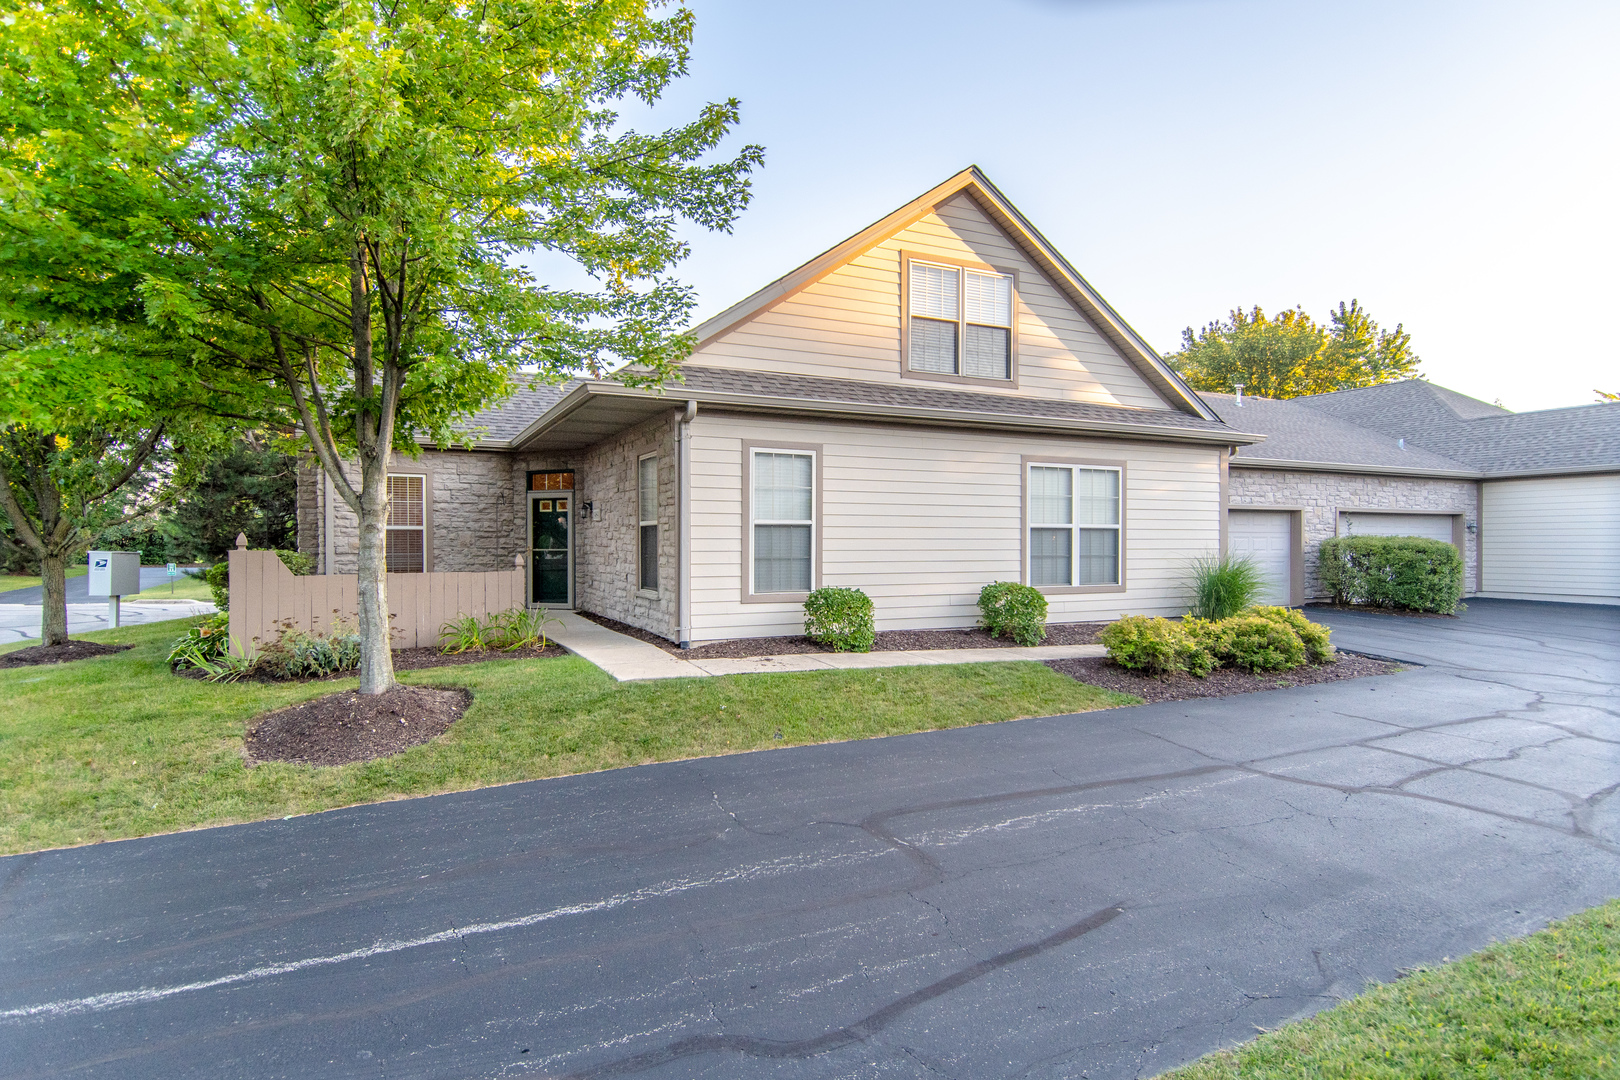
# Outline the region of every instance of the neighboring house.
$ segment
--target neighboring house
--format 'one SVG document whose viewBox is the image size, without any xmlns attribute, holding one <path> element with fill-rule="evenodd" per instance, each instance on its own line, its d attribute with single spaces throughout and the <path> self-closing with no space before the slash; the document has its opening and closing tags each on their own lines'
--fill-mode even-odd
<svg viewBox="0 0 1620 1080">
<path fill-rule="evenodd" d="M 1269 576 L 1272 599 L 1297 603 L 1323 597 L 1315 573 L 1315 547 L 1326 537 L 1351 533 L 1417 535 L 1454 542 L 1465 555 L 1467 592 L 1484 596 L 1620 604 L 1620 404 L 1602 404 L 1515 414 L 1421 380 L 1281 401 L 1205 393 L 1204 399 L 1233 427 L 1266 435 L 1265 442 L 1240 448 L 1232 460 L 1228 520 L 1230 549 L 1257 558 Z"/>
<path fill-rule="evenodd" d="M 699 327 L 681 381 L 656 394 L 601 380 L 530 390 L 474 420 L 482 434 L 474 450 L 430 450 L 394 465 L 388 546 L 391 571 L 499 569 L 526 553 L 530 602 L 590 611 L 684 643 L 802 632 L 802 601 L 817 586 L 855 586 L 874 597 L 879 629 L 972 626 L 980 588 L 998 579 L 1031 583 L 1047 594 L 1053 622 L 1185 612 L 1188 562 L 1222 547 L 1230 450 L 1256 441 L 1196 396 L 976 169 L 969 169 Z M 300 476 L 300 549 L 318 556 L 327 572 L 353 572 L 356 522 L 314 470 Z"/>
</svg>

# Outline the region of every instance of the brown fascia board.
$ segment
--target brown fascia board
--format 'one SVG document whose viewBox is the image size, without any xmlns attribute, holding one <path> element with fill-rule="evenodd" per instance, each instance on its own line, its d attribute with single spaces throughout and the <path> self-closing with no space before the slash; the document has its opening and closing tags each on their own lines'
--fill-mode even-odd
<svg viewBox="0 0 1620 1080">
<path fill-rule="evenodd" d="M 654 398 L 667 397 L 672 409 L 689 401 L 711 408 L 898 423 L 1079 435 L 1098 435 L 1158 442 L 1173 442 L 1226 446 L 1251 445 L 1263 441 L 1264 435 L 1233 431 L 1192 430 L 1156 425 L 1136 425 L 1009 414 L 989 414 L 965 410 L 829 401 L 770 395 L 678 389 L 668 395 L 610 382 L 582 384 L 503 448 L 522 450 L 525 444 L 557 424 L 594 397 Z"/>
<path fill-rule="evenodd" d="M 1383 475 L 1419 478 L 1437 478 L 1477 480 L 1491 478 L 1475 470 L 1449 470 L 1433 468 L 1407 467 L 1301 461 L 1283 459 L 1243 458 L 1234 456 L 1229 462 L 1229 468 L 1243 469 L 1336 473 Z"/>
<path fill-rule="evenodd" d="M 699 349 L 810 285 L 932 211 L 938 205 L 964 191 L 1014 240 L 1121 352 L 1127 362 L 1165 397 L 1192 415 L 1211 420 L 1219 419 L 1198 397 L 989 180 L 977 166 L 972 166 L 693 329 Z"/>
</svg>

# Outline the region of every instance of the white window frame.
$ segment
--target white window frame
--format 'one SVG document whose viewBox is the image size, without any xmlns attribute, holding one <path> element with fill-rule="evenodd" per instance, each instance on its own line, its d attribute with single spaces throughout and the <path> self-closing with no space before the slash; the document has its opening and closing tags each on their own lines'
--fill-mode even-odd
<svg viewBox="0 0 1620 1080">
<path fill-rule="evenodd" d="M 800 601 L 819 585 L 821 483 L 820 466 L 821 446 L 746 443 L 744 448 L 746 457 L 744 484 L 748 510 L 745 519 L 744 570 L 745 578 L 744 601 Z M 792 525 L 809 527 L 810 546 L 809 559 L 809 589 L 777 592 L 756 592 L 756 526 Z M 806 520 L 762 519 L 757 517 L 755 478 L 757 457 L 762 454 L 775 454 L 809 458 L 811 462 L 810 518 Z"/>
<path fill-rule="evenodd" d="M 417 532 L 421 537 L 422 573 L 429 572 L 428 526 L 430 519 L 429 501 L 430 497 L 430 489 L 427 475 L 410 473 L 388 473 L 384 482 L 399 479 L 416 479 L 421 482 L 422 494 L 422 512 L 420 525 L 399 525 L 387 524 L 385 517 L 385 572 L 400 572 L 409 573 L 413 571 L 392 571 L 386 569 L 386 542 L 388 534 L 396 533 Z M 390 496 L 389 516 L 392 512 L 392 496 Z"/>
<path fill-rule="evenodd" d="M 902 306 L 903 346 L 900 366 L 903 377 L 1016 387 L 1018 383 L 1017 315 L 1018 303 L 1018 279 L 1015 271 L 981 264 L 959 262 L 908 252 L 902 254 L 903 302 Z M 955 371 L 937 372 L 912 367 L 912 327 L 914 318 L 923 318 L 948 324 L 951 320 L 913 313 L 912 269 L 914 265 L 932 266 L 955 272 L 957 282 Z M 967 340 L 967 329 L 972 324 L 1006 330 L 1008 337 L 1007 372 L 1004 376 L 968 375 L 963 370 Z M 967 306 L 967 277 L 969 273 L 1003 279 L 1008 282 L 1009 297 L 1008 320 L 1006 324 L 969 321 Z"/>
<path fill-rule="evenodd" d="M 637 576 L 638 594 L 646 597 L 655 598 L 659 596 L 661 575 L 661 568 L 658 563 L 658 550 L 660 523 L 658 517 L 658 453 L 643 454 L 637 459 L 635 479 L 635 493 L 637 512 Z M 645 508 L 642 504 L 642 471 L 648 461 L 653 462 L 653 483 L 652 516 L 649 520 L 644 515 Z M 646 583 L 644 571 L 646 565 L 645 532 L 646 527 L 653 527 L 653 557 L 654 583 L 650 586 Z"/>
<path fill-rule="evenodd" d="M 1024 582 L 1045 592 L 1115 592 L 1124 590 L 1126 575 L 1125 525 L 1126 517 L 1126 472 L 1124 463 L 1025 458 L 1023 463 L 1024 511 Z M 1086 472 L 1111 472 L 1117 474 L 1118 502 L 1115 523 L 1107 525 L 1084 525 L 1076 522 L 1075 505 L 1079 488 L 1077 474 Z M 1071 474 L 1070 520 L 1068 524 L 1038 523 L 1031 520 L 1033 470 L 1038 468 L 1068 470 Z M 1036 529 L 1066 529 L 1069 533 L 1069 581 L 1065 584 L 1035 584 L 1034 579 L 1034 533 Z M 1117 533 L 1115 581 L 1083 583 L 1079 581 L 1080 562 L 1079 535 L 1085 531 Z"/>
</svg>

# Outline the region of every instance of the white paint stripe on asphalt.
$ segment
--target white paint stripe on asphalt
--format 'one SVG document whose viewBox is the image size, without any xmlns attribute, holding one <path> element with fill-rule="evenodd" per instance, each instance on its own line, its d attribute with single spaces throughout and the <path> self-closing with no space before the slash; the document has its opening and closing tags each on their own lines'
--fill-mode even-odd
<svg viewBox="0 0 1620 1080">
<path fill-rule="evenodd" d="M 707 878 L 669 882 L 594 901 L 560 907 L 504 921 L 473 924 L 411 939 L 386 941 L 336 954 L 279 963 L 176 986 L 119 991 L 22 1007 L 0 1011 L 0 1020 L 49 1019 L 159 1001 L 178 995 L 249 982 L 323 966 L 334 965 L 480 935 L 528 927 L 567 916 L 594 913 L 694 890 L 801 870 L 814 870 L 833 863 L 878 857 L 890 851 L 827 856 L 813 861 L 786 859 L 740 868 Z"/>
</svg>

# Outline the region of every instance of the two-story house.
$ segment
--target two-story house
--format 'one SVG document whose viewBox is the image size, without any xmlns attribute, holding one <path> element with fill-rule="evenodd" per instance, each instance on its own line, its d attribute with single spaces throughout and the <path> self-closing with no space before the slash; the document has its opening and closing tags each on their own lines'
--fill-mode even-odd
<svg viewBox="0 0 1620 1080">
<path fill-rule="evenodd" d="M 530 603 L 594 612 L 683 643 L 801 632 L 804 596 L 818 586 L 859 586 L 875 601 L 879 629 L 960 627 L 976 622 L 979 589 L 999 579 L 1030 583 L 1048 595 L 1051 621 L 1109 619 L 1125 612 L 1180 614 L 1189 560 L 1222 549 L 1229 459 L 1235 448 L 1260 439 L 1222 422 L 977 169 L 968 169 L 700 326 L 682 380 L 656 393 L 592 379 L 524 392 L 474 421 L 481 435 L 474 450 L 425 450 L 418 460 L 400 459 L 391 480 L 390 570 L 496 570 L 526 555 Z M 330 574 L 354 571 L 356 523 L 315 471 L 305 472 L 301 491 L 300 543 Z"/>
</svg>

